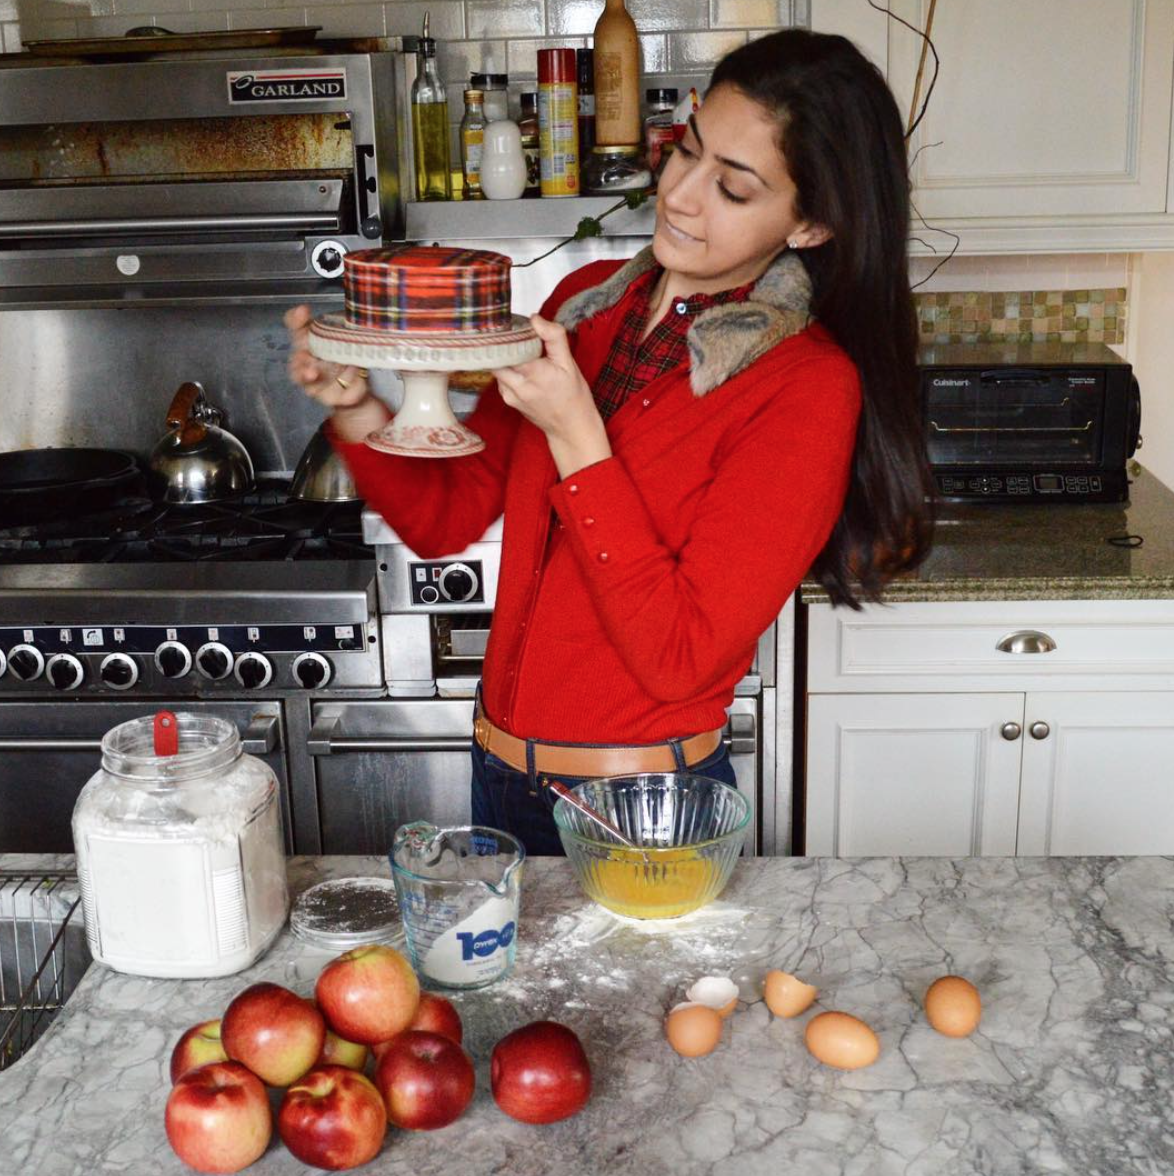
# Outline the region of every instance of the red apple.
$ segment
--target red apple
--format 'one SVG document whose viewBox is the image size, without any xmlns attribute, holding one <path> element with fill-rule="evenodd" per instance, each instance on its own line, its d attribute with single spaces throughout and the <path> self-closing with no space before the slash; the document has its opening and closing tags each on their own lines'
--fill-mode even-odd
<svg viewBox="0 0 1174 1176">
<path fill-rule="evenodd" d="M 433 1032 L 450 1038 L 460 1045 L 463 1039 L 463 1026 L 456 1007 L 447 999 L 429 992 L 422 992 L 416 1014 L 408 1026 L 409 1029 Z"/>
<path fill-rule="evenodd" d="M 224 1047 L 229 1058 L 243 1063 L 270 1086 L 287 1086 L 301 1077 L 314 1065 L 324 1046 L 326 1026 L 322 1015 L 312 1002 L 279 985 L 262 981 L 245 989 L 230 1004 L 223 1017 L 221 1032 Z"/>
<path fill-rule="evenodd" d="M 179 1077 L 168 1098 L 165 1115 L 166 1134 L 174 1151 L 189 1166 L 203 1173 L 234 1173 L 250 1165 L 265 1152 L 272 1134 L 272 1118 L 267 1094 L 260 1080 L 243 1065 L 233 1061 L 208 1063 Z"/>
<path fill-rule="evenodd" d="M 491 1056 L 491 1085 L 494 1098 L 500 1108 L 511 1117 L 527 1123 L 542 1124 L 554 1122 L 575 1114 L 588 1102 L 591 1089 L 590 1066 L 580 1040 L 572 1030 L 557 1022 L 537 1021 L 512 1032 L 497 1043 Z"/>
<path fill-rule="evenodd" d="M 189 1028 L 178 1041 L 171 1056 L 170 1067 L 170 1077 L 173 1084 L 185 1073 L 200 1066 L 213 1062 L 222 1062 L 228 1060 L 221 1039 L 221 1021 L 217 1019 L 203 1022 Z"/>
<path fill-rule="evenodd" d="M 394 949 L 384 945 L 373 944 L 352 949 L 327 964 L 320 974 L 316 984 L 316 999 L 331 1028 L 345 1040 L 368 1045 L 390 1039 L 407 1028 L 416 1012 L 420 996 L 418 980 L 407 959 Z"/>
<path fill-rule="evenodd" d="M 297 1159 L 306 1164 L 325 1169 L 349 1169 L 365 1164 L 379 1152 L 386 1132 L 387 1122 L 383 1100 L 378 1090 L 365 1076 L 341 1065 L 316 1066 L 286 1091 L 278 1115 L 278 1130 L 282 1140 Z"/>
<path fill-rule="evenodd" d="M 348 1041 L 340 1037 L 328 1028 L 326 1032 L 323 1048 L 314 1066 L 337 1065 L 361 1072 L 365 1067 L 368 1055 L 368 1046 Z"/>
<path fill-rule="evenodd" d="M 375 1082 L 384 1099 L 389 1121 L 399 1127 L 412 1130 L 431 1130 L 446 1126 L 460 1117 L 472 1099 L 475 1083 L 475 1074 L 471 1060 L 462 1047 L 450 1038 L 437 1033 L 409 1029 L 389 1041 L 376 1069 Z"/>
</svg>

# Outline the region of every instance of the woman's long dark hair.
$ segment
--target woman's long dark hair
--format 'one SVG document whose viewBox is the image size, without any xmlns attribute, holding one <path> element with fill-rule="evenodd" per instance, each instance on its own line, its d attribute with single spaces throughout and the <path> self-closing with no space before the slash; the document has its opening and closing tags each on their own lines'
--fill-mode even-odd
<svg viewBox="0 0 1174 1176">
<path fill-rule="evenodd" d="M 724 57 L 713 73 L 711 87 L 726 83 L 760 104 L 779 122 L 779 146 L 796 189 L 795 211 L 798 218 L 826 226 L 834 235 L 822 245 L 798 250 L 813 283 L 812 311 L 856 364 L 862 381 L 863 401 L 848 491 L 840 518 L 812 568 L 833 603 L 860 608 L 860 598 L 878 601 L 887 580 L 918 565 L 928 552 L 932 536 L 931 479 L 925 454 L 916 367 L 918 328 L 908 276 L 907 243 L 910 221 L 910 189 L 905 141 L 899 110 L 881 72 L 847 38 L 788 28 L 753 41 Z"/>
</svg>

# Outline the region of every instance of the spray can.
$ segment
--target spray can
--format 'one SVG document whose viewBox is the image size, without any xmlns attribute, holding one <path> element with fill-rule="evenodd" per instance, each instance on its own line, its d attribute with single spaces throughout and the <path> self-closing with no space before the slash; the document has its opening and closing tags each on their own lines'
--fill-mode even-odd
<svg viewBox="0 0 1174 1176">
<path fill-rule="evenodd" d="M 543 49 L 538 52 L 540 163 L 542 197 L 576 196 L 580 194 L 578 131 L 578 113 L 575 50 L 568 49 Z"/>
</svg>

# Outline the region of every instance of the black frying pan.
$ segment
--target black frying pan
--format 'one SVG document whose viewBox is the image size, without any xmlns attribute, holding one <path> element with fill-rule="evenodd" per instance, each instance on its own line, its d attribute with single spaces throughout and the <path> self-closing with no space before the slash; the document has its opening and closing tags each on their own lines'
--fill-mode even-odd
<svg viewBox="0 0 1174 1176">
<path fill-rule="evenodd" d="M 133 455 L 116 450 L 67 448 L 17 450 L 0 453 L 0 529 L 41 521 L 74 511 L 86 512 L 101 509 L 121 495 L 142 490 L 141 474 Z"/>
</svg>

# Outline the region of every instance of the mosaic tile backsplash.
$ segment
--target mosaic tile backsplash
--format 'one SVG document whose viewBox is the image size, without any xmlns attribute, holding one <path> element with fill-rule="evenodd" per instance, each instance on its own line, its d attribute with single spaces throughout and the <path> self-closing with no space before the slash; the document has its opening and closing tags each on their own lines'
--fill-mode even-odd
<svg viewBox="0 0 1174 1176">
<path fill-rule="evenodd" d="M 915 293 L 922 343 L 1014 342 L 1100 342 L 1117 345 L 1125 342 L 1127 293 L 1125 288 L 1003 292 L 999 291 Z"/>
</svg>

